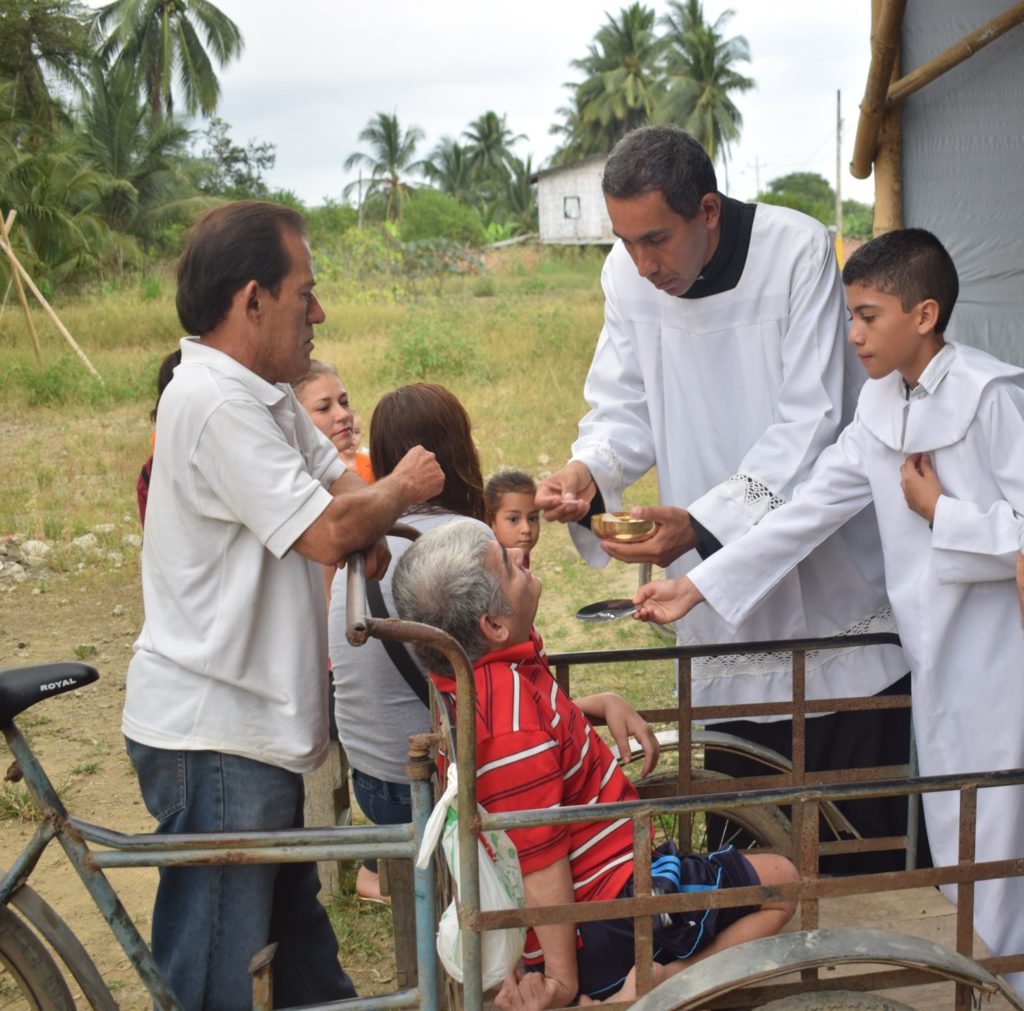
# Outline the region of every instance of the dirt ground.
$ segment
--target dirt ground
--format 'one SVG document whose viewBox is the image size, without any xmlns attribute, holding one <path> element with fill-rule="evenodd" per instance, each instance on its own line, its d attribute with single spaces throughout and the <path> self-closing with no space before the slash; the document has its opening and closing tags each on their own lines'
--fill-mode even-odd
<svg viewBox="0 0 1024 1011">
<path fill-rule="evenodd" d="M 143 619 L 137 565 L 131 562 L 118 570 L 95 570 L 47 579 L 45 593 L 32 592 L 39 584 L 27 581 L 0 595 L 0 669 L 74 658 L 79 655 L 100 672 L 99 682 L 35 706 L 19 722 L 70 811 L 78 817 L 126 832 L 147 832 L 154 826 L 141 800 L 135 777 L 126 755 L 120 730 L 126 666 Z M 51 903 L 84 943 L 125 1011 L 150 1008 L 148 997 L 58 845 L 52 844 L 30 879 L 32 886 Z M 110 871 L 110 878 L 146 940 L 157 874 L 154 869 Z M 31 823 L 6 817 L 0 821 L 0 865 L 7 867 L 34 831 Z M 358 955 L 343 960 L 360 993 L 381 992 L 384 974 Z"/>
</svg>

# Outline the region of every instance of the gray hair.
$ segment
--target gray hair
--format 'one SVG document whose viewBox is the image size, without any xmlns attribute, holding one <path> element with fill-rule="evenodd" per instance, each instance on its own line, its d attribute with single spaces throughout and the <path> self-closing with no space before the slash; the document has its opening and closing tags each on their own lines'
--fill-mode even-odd
<svg viewBox="0 0 1024 1011">
<path fill-rule="evenodd" d="M 489 645 L 480 628 L 480 618 L 484 615 L 509 614 L 511 609 L 502 592 L 499 574 L 485 565 L 488 547 L 495 542 L 492 532 L 476 520 L 461 519 L 431 530 L 418 538 L 402 556 L 392 576 L 392 592 L 397 612 L 402 619 L 424 623 L 446 632 L 464 648 L 471 663 L 475 663 L 488 651 Z M 442 653 L 430 647 L 415 645 L 415 651 L 425 666 L 435 673 L 452 675 L 452 667 Z"/>
<path fill-rule="evenodd" d="M 625 135 L 614 148 L 606 163 L 602 180 L 603 194 L 618 199 L 627 199 L 644 195 L 653 191 L 660 191 L 669 207 L 676 213 L 687 219 L 692 219 L 699 213 L 702 196 L 717 192 L 717 180 L 712 161 L 698 142 L 688 133 L 672 125 L 655 125 L 638 128 Z"/>
</svg>

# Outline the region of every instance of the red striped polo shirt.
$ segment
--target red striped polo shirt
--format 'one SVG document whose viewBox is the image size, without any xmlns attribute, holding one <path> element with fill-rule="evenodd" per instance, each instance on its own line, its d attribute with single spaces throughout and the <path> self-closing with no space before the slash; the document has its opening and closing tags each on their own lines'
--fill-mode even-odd
<svg viewBox="0 0 1024 1011">
<path fill-rule="evenodd" d="M 551 674 L 541 642 L 534 631 L 532 640 L 484 656 L 474 667 L 477 713 L 477 801 L 490 813 L 635 800 L 638 795 L 607 747 L 578 707 L 560 690 Z M 515 829 L 508 832 L 516 847 L 524 875 L 544 868 L 568 855 L 577 902 L 615 898 L 633 872 L 631 820 L 623 819 Z M 437 690 L 454 696 L 455 679 L 432 674 Z M 529 937 L 527 951 L 536 939 Z"/>
</svg>

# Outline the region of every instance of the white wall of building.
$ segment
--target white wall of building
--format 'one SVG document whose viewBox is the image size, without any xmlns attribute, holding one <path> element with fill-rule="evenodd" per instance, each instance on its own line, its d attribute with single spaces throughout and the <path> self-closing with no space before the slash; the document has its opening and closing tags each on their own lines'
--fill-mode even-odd
<svg viewBox="0 0 1024 1011">
<path fill-rule="evenodd" d="M 540 238 L 543 243 L 558 244 L 611 244 L 614 239 L 601 188 L 601 179 L 606 159 L 602 156 L 539 173 L 537 195 Z"/>
</svg>

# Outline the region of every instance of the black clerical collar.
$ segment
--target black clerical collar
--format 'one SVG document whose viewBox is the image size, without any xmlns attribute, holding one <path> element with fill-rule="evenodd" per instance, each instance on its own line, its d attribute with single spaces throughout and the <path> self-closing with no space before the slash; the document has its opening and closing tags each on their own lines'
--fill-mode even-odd
<svg viewBox="0 0 1024 1011">
<path fill-rule="evenodd" d="M 719 294 L 734 289 L 740 281 L 746 262 L 757 204 L 746 204 L 721 194 L 720 235 L 718 248 L 698 279 L 680 298 L 693 299 Z"/>
</svg>

